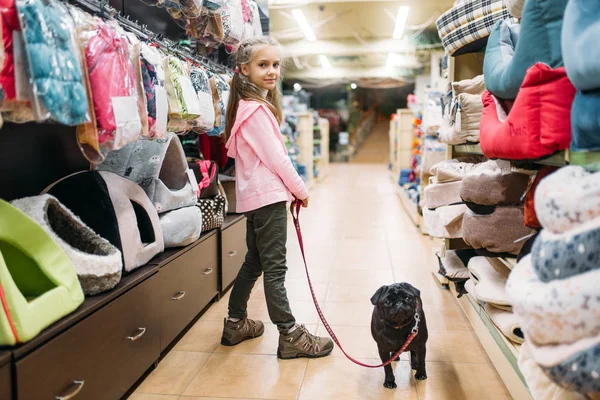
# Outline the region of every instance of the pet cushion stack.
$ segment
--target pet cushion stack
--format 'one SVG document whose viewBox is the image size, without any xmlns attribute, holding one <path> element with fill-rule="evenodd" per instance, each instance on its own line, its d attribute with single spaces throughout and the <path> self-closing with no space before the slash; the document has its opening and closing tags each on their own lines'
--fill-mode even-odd
<svg viewBox="0 0 600 400">
<path fill-rule="evenodd" d="M 511 172 L 509 162 L 491 160 L 479 165 L 467 174 L 461 183 L 460 194 L 462 199 L 469 208 L 463 218 L 463 238 L 466 243 L 477 250 L 482 255 L 517 255 L 526 241 L 522 240 L 535 232 L 524 225 L 524 209 L 520 199 L 527 187 L 529 179 L 527 175 Z"/>
<path fill-rule="evenodd" d="M 202 215 L 198 207 L 196 207 L 198 186 L 194 175 L 189 169 L 181 143 L 174 133 L 168 133 L 165 139 L 149 140 L 143 137 L 120 150 L 111 152 L 107 157 L 104 163 L 98 166 L 98 170 L 109 171 L 126 178 L 138 184 L 146 193 L 160 216 L 160 222 L 165 248 L 183 246 L 193 243 L 200 237 L 202 224 Z"/>
<path fill-rule="evenodd" d="M 542 179 L 535 194 L 536 213 L 544 229 L 534 242 L 531 253 L 519 262 L 508 279 L 507 291 L 531 348 L 534 360 L 555 383 L 569 390 L 582 393 L 600 393 L 600 357 L 596 357 L 600 350 L 600 300 L 597 283 L 600 278 L 600 205 L 597 200 L 600 196 L 600 173 L 589 173 L 580 167 L 568 166 Z"/>
<path fill-rule="evenodd" d="M 479 142 L 480 132 L 480 120 L 483 108 L 481 96 L 485 90 L 485 86 L 483 74 L 474 78 L 452 83 L 450 98 L 448 104 L 444 104 L 443 120 L 442 125 L 439 131 L 440 140 L 444 143 L 454 145 L 463 144 L 468 142 L 475 143 Z"/>
<path fill-rule="evenodd" d="M 600 150 L 600 67 L 597 60 L 600 55 L 597 42 L 600 32 L 600 21 L 598 17 L 598 7 L 600 7 L 600 0 L 570 0 L 566 9 L 562 33 L 562 49 L 567 75 L 577 90 L 576 96 L 572 106 L 571 121 L 573 141 L 571 146 L 573 150 Z"/>
</svg>

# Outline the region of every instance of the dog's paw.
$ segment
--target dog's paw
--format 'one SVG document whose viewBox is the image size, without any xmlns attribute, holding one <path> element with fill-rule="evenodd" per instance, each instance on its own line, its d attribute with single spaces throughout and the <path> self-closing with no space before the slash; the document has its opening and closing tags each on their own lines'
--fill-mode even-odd
<svg viewBox="0 0 600 400">
<path fill-rule="evenodd" d="M 397 388 L 397 383 L 396 385 L 395 380 L 389 380 L 391 381 L 386 380 L 383 385 L 385 388 L 389 389 L 393 389 Z"/>
<path fill-rule="evenodd" d="M 417 370 L 417 362 L 415 361 L 411 361 L 411 366 L 412 370 Z"/>
<path fill-rule="evenodd" d="M 418 380 L 423 380 L 427 379 L 427 375 L 426 373 L 422 373 L 422 374 L 417 373 L 415 376 L 415 379 Z"/>
</svg>

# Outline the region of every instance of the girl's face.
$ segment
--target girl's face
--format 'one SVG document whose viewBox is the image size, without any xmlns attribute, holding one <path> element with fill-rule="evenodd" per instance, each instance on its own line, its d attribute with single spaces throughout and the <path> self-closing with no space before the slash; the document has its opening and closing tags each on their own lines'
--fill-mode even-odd
<svg viewBox="0 0 600 400">
<path fill-rule="evenodd" d="M 270 90 L 274 90 L 280 77 L 280 67 L 281 57 L 279 48 L 274 46 L 266 45 L 262 45 L 257 47 L 253 55 L 251 62 L 241 65 L 242 73 L 246 76 L 257 86 L 262 89 Z"/>
</svg>

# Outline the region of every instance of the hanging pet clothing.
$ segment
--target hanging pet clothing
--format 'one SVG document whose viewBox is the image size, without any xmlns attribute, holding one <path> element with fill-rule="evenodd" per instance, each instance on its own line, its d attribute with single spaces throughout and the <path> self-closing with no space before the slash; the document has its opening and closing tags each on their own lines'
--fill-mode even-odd
<svg viewBox="0 0 600 400">
<path fill-rule="evenodd" d="M 0 199 L 0 294 L 3 301 L 0 304 L 0 345 L 13 345 L 31 340 L 45 328 L 77 309 L 84 302 L 84 295 L 71 261 L 59 245 L 54 242 L 49 234 L 24 213 Z"/>
<path fill-rule="evenodd" d="M 201 109 L 197 95 L 190 80 L 190 75 L 188 66 L 185 62 L 174 56 L 167 56 L 165 60 L 166 85 L 169 107 L 169 115 L 168 130 L 171 132 L 185 132 L 189 127 L 191 121 L 200 117 Z"/>
<path fill-rule="evenodd" d="M 196 206 L 182 208 L 164 213 L 159 215 L 162 233 L 163 233 L 165 248 L 169 248 L 186 246 L 198 240 L 201 234 L 203 225 L 202 214 L 200 209 Z"/>
<path fill-rule="evenodd" d="M 162 213 L 184 207 L 196 205 L 198 186 L 194 176 L 189 169 L 180 141 L 175 134 L 169 133 L 166 139 L 149 140 L 142 138 L 120 150 L 111 152 L 104 163 L 98 166 L 98 170 L 111 172 L 137 183 L 145 191 L 159 213 Z"/>
<path fill-rule="evenodd" d="M 147 137 L 149 136 L 149 126 L 146 95 L 144 89 L 144 83 L 142 74 L 141 51 L 141 43 L 137 37 L 132 33 L 128 32 L 126 35 L 129 45 L 129 51 L 130 59 L 135 71 L 135 85 L 137 93 L 136 94 L 138 109 L 138 114 L 139 114 L 142 127 L 141 131 L 141 135 Z"/>
<path fill-rule="evenodd" d="M 211 88 L 215 109 L 215 121 L 214 128 L 206 133 L 210 136 L 219 136 L 225 131 L 226 116 L 226 112 L 228 104 L 230 91 L 230 87 L 226 80 L 222 75 L 215 74 L 210 78 Z"/>
<path fill-rule="evenodd" d="M 75 25 L 65 5 L 56 0 L 17 0 L 16 4 L 23 32 L 25 55 L 27 62 L 27 74 L 31 83 L 33 111 L 37 121 L 41 121 L 51 118 L 62 124 L 75 126 L 90 121 L 87 98 L 86 84 L 83 75 L 81 53 L 75 33 Z"/>
<path fill-rule="evenodd" d="M 222 195 L 218 195 L 211 199 L 199 199 L 197 205 L 200 209 L 202 213 L 202 232 L 206 232 L 221 227 L 224 223 L 226 199 Z"/>
<path fill-rule="evenodd" d="M 168 102 L 165 84 L 165 74 L 163 64 L 164 57 L 159 50 L 146 44 L 142 44 L 141 55 L 141 62 L 142 76 L 147 107 L 149 130 L 149 137 L 160 139 L 166 137 L 168 118 Z"/>
<path fill-rule="evenodd" d="M 225 4 L 219 10 L 222 19 L 224 34 L 223 43 L 228 45 L 235 46 L 243 39 L 244 31 L 244 26 L 241 3 L 241 0 L 225 0 Z"/>
<path fill-rule="evenodd" d="M 45 190 L 50 194 L 54 196 L 67 207 L 95 232 L 107 240 L 122 252 L 124 263 L 124 270 L 129 272 L 145 264 L 165 249 L 158 214 L 145 192 L 136 184 L 115 174 L 108 172 L 91 171 L 73 174 L 55 183 Z"/>
<path fill-rule="evenodd" d="M 48 233 L 53 240 L 60 246 L 70 259 L 73 264 L 83 291 L 86 296 L 98 294 L 112 289 L 120 282 L 123 265 L 121 252 L 105 239 L 99 236 L 54 197 L 48 194 L 39 196 L 25 198 L 13 201 L 11 204 L 26 214 Z"/>
<path fill-rule="evenodd" d="M 192 127 L 200 133 L 204 133 L 213 129 L 215 122 L 215 115 L 214 102 L 208 76 L 205 69 L 198 67 L 193 67 L 190 73 L 191 81 L 199 99 L 199 103 L 201 108 L 200 117 L 192 121 Z"/>
</svg>

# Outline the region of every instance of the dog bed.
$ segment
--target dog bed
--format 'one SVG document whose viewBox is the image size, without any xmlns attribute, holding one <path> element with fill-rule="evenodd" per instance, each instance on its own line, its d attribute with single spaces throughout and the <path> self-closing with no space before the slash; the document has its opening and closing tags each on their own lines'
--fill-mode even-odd
<svg viewBox="0 0 600 400">
<path fill-rule="evenodd" d="M 161 228 L 163 234 L 164 244 L 165 248 L 180 247 L 189 245 L 199 239 L 202 229 L 202 215 L 200 209 L 195 206 L 191 206 L 167 212 L 159 215 Z"/>
<path fill-rule="evenodd" d="M 512 205 L 521 203 L 521 198 L 527 188 L 529 181 L 529 177 L 523 174 L 511 172 L 510 166 L 507 162 L 490 160 L 479 165 L 472 169 L 463 179 L 460 186 L 460 196 L 467 204 L 474 211 L 481 214 L 488 214 L 492 212 L 497 205 Z"/>
<path fill-rule="evenodd" d="M 537 63 L 544 63 L 550 68 L 557 68 L 563 66 L 560 37 L 561 38 L 562 21 L 568 0 L 529 0 L 524 4 L 523 17 L 519 24 L 509 21 L 498 22 L 491 31 L 487 45 L 483 66 L 486 88 L 495 95 L 504 99 L 515 99 L 523 83 L 528 69 Z"/>
<path fill-rule="evenodd" d="M 108 241 L 122 252 L 124 270 L 129 272 L 147 263 L 156 255 L 164 250 L 164 244 L 158 215 L 155 208 L 146 194 L 140 186 L 115 174 L 108 172 L 91 171 L 73 174 L 51 185 L 46 191 L 55 197 L 76 215 L 95 232 Z"/>
<path fill-rule="evenodd" d="M 571 110 L 571 118 L 572 138 L 571 149 L 575 151 L 600 151 L 600 89 L 587 92 L 577 92 Z"/>
<path fill-rule="evenodd" d="M 500 261 L 495 258 L 488 258 L 479 256 L 471 259 L 468 264 L 468 269 L 471 275 L 474 279 L 475 288 L 473 293 L 478 300 L 483 302 L 490 303 L 497 307 L 506 310 L 511 310 L 511 302 L 505 290 L 505 283 L 510 272 L 507 267 L 503 265 Z"/>
<path fill-rule="evenodd" d="M 558 385 L 568 390 L 580 393 L 593 394 L 596 399 L 600 393 L 600 379 L 597 372 L 600 371 L 600 357 L 597 356 L 600 351 L 600 337 L 590 337 L 567 344 L 555 345 L 541 345 L 528 341 L 532 354 L 534 359 L 550 379 Z"/>
<path fill-rule="evenodd" d="M 98 235 L 69 210 L 65 207 L 53 196 L 45 194 L 40 196 L 26 198 L 14 201 L 10 203 L 27 215 L 49 234 L 53 241 L 60 246 L 72 262 L 85 295 L 95 295 L 112 289 L 120 282 L 123 265 L 121 252 L 106 240 Z"/>
<path fill-rule="evenodd" d="M 537 217 L 542 226 L 550 232 L 561 233 L 579 227 L 586 221 L 600 217 L 600 208 L 597 200 L 600 195 L 600 172 L 593 173 L 587 172 L 584 168 L 577 166 L 566 166 L 541 180 L 535 193 L 535 208 Z"/>
<path fill-rule="evenodd" d="M 532 254 L 521 260 L 513 270 L 507 282 L 506 289 L 515 312 L 519 315 L 522 327 L 528 339 L 534 341 L 538 344 L 547 344 L 566 343 L 600 334 L 600 297 L 598 297 L 597 283 L 600 278 L 600 270 L 595 270 L 565 279 L 555 280 L 545 283 L 539 279 L 532 265 Z"/>
<path fill-rule="evenodd" d="M 440 140 L 444 143 L 455 145 L 470 142 L 474 143 L 479 142 L 480 131 L 479 126 L 483 105 L 480 94 L 476 94 L 460 93 L 452 99 L 451 103 L 448 105 L 449 109 L 448 114 L 444 116 L 444 120 L 439 131 Z"/>
<path fill-rule="evenodd" d="M 524 336 L 519 323 L 518 319 L 513 312 L 499 309 L 486 302 L 484 309 L 494 324 L 506 338 L 515 343 L 520 344 L 524 343 Z"/>
<path fill-rule="evenodd" d="M 478 156 L 470 156 L 472 157 L 465 158 L 446 160 L 440 162 L 434 165 L 430 168 L 430 173 L 436 177 L 438 183 L 461 181 L 477 164 L 481 162 L 483 158 Z"/>
<path fill-rule="evenodd" d="M 463 216 L 468 209 L 464 204 L 440 207 L 434 210 L 423 208 L 423 215 L 424 227 L 430 236 L 441 238 L 458 238 L 462 237 L 462 224 Z"/>
<path fill-rule="evenodd" d="M 542 179 L 558 170 L 558 167 L 547 166 L 539 170 L 534 176 L 530 178 L 532 182 L 529 188 L 526 193 L 524 201 L 524 217 L 525 225 L 534 229 L 541 229 L 542 227 L 537 217 L 535 209 L 535 193 Z"/>
<path fill-rule="evenodd" d="M 540 281 L 547 282 L 557 279 L 565 279 L 600 268 L 600 218 L 595 218 L 578 227 L 559 234 L 553 233 L 547 230 L 542 230 L 532 248 L 533 267 Z"/>
<path fill-rule="evenodd" d="M 483 95 L 483 101 L 484 107 L 481 119 L 480 132 L 481 147 L 483 154 L 490 158 L 497 158 L 513 160 L 534 160 L 550 156 L 558 151 L 567 149 L 570 145 L 571 135 L 571 108 L 576 91 L 566 75 L 564 67 L 552 69 L 546 65 L 539 63 L 533 66 L 528 70 L 519 93 L 508 116 L 497 98 L 487 91 Z"/>
<path fill-rule="evenodd" d="M 463 249 L 461 250 L 446 250 L 444 257 L 439 253 L 436 254 L 439 262 L 440 270 L 441 274 L 450 280 L 455 281 L 459 281 L 466 280 L 470 278 L 469 270 L 466 266 L 472 257 L 476 256 L 476 253 L 470 249 Z"/>
<path fill-rule="evenodd" d="M 468 53 L 473 53 L 478 51 L 485 47 L 490 33 L 493 27 L 497 21 L 512 18 L 504 6 L 502 0 L 463 0 L 455 2 L 453 7 L 439 17 L 436 23 L 438 34 L 447 53 L 452 56 L 456 56 Z"/>
<path fill-rule="evenodd" d="M 600 57 L 600 50 L 596 44 L 600 33 L 600 21 L 598 17 L 598 11 L 600 4 L 599 0 L 570 0 L 565 11 L 562 33 L 562 51 L 565 67 L 570 80 L 578 90 L 586 91 L 600 89 L 600 66 L 597 61 Z"/>
<path fill-rule="evenodd" d="M 524 226 L 523 206 L 498 206 L 491 214 L 485 215 L 476 214 L 470 210 L 465 213 L 462 222 L 462 227 L 463 239 L 467 244 L 476 249 L 485 249 L 487 254 L 507 255 L 505 254 L 518 255 L 524 243 L 524 240 L 520 240 L 532 234 L 533 230 Z"/>
<path fill-rule="evenodd" d="M 199 199 L 197 205 L 202 214 L 202 232 L 206 232 L 220 227 L 223 225 L 226 212 L 226 203 L 227 201 L 223 195 L 218 195 L 211 199 Z"/>
<path fill-rule="evenodd" d="M 0 293 L 2 297 L 0 304 L 0 345 L 13 345 L 31 340 L 45 328 L 74 311 L 84 300 L 84 295 L 76 275 L 72 262 L 64 251 L 43 228 L 21 211 L 0 199 L 0 272 Z"/>
<path fill-rule="evenodd" d="M 98 166 L 98 170 L 111 172 L 128 179 L 140 185 L 148 195 L 158 212 L 162 213 L 184 207 L 196 205 L 198 186 L 195 177 L 189 170 L 188 165 L 181 142 L 174 133 L 168 133 L 166 139 L 149 140 L 142 138 L 120 150 L 111 152 L 106 158 L 105 162 Z"/>
<path fill-rule="evenodd" d="M 455 181 L 455 182 L 439 183 L 429 184 L 424 190 L 426 207 L 430 209 L 434 209 L 445 206 L 457 204 L 461 204 L 462 200 L 460 196 L 461 181 Z"/>
</svg>

